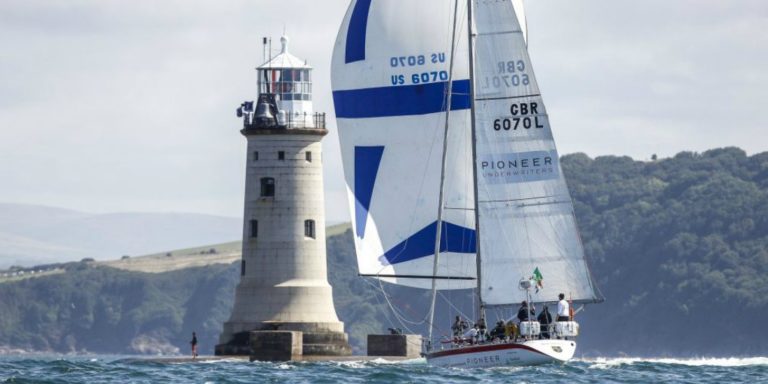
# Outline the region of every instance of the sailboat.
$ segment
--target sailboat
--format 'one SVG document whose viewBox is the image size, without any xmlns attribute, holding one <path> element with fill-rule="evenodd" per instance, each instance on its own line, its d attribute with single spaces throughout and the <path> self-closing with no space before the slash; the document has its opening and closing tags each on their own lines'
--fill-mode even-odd
<svg viewBox="0 0 768 384">
<path fill-rule="evenodd" d="M 341 26 L 332 58 L 332 89 L 360 275 L 399 285 L 432 290 L 431 305 L 427 314 L 431 326 L 434 322 L 436 292 L 443 290 L 475 289 L 477 306 L 477 319 L 515 307 L 521 303 L 552 303 L 560 293 L 567 295 L 572 305 L 601 301 L 587 266 L 572 203 L 561 168 L 548 117 L 530 62 L 522 0 L 352 0 Z M 432 325 L 422 353 L 430 364 L 442 366 L 481 367 L 569 361 L 575 354 L 578 324 L 571 319 L 543 327 L 550 337 L 542 337 L 541 324 L 531 320 L 519 323 L 521 333 L 494 340 L 434 340 Z"/>
</svg>

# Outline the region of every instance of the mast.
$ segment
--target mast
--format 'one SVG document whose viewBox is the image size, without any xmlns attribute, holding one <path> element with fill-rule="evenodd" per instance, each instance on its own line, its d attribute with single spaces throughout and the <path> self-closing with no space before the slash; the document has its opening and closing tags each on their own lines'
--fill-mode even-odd
<svg viewBox="0 0 768 384">
<path fill-rule="evenodd" d="M 431 345 L 433 333 L 433 327 L 437 288 L 437 277 L 438 270 L 444 206 L 444 195 L 445 171 L 447 154 L 449 122 L 452 97 L 452 87 L 453 71 L 455 59 L 456 33 L 458 4 L 458 0 L 454 4 L 454 10 L 453 25 L 451 41 L 451 51 L 449 65 L 448 81 L 446 87 L 446 94 L 445 109 L 446 107 L 441 166 L 441 174 L 439 191 L 437 224 L 434 250 L 433 271 L 433 275 L 431 291 L 431 301 L 429 313 L 428 334 L 428 349 L 431 349 Z"/>
<path fill-rule="evenodd" d="M 476 241 L 476 270 L 477 284 L 476 293 L 478 305 L 478 316 L 484 318 L 484 305 L 482 299 L 482 282 L 480 230 L 478 184 L 477 173 L 476 128 L 475 105 L 474 63 L 475 57 L 474 53 L 473 16 L 473 0 L 467 0 L 468 12 L 468 26 L 469 64 L 470 109 L 472 145 L 471 146 L 472 153 L 474 202 Z"/>
</svg>

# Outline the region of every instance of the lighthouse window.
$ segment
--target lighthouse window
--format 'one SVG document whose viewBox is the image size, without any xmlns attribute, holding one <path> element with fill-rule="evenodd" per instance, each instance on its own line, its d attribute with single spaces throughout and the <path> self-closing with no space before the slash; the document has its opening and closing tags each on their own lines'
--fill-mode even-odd
<svg viewBox="0 0 768 384">
<path fill-rule="evenodd" d="M 283 151 L 279 151 L 278 154 L 278 160 L 285 160 L 285 152 Z"/>
<path fill-rule="evenodd" d="M 305 154 L 305 158 L 307 162 L 312 162 L 312 153 L 309 151 L 308 150 Z"/>
<path fill-rule="evenodd" d="M 313 220 L 305 220 L 304 225 L 305 223 L 305 237 L 316 238 L 315 229 L 315 221 Z"/>
<path fill-rule="evenodd" d="M 274 178 L 270 178 L 268 177 L 266 178 L 262 178 L 261 181 L 261 197 L 274 197 L 275 193 L 275 182 Z"/>
<path fill-rule="evenodd" d="M 254 151 L 253 154 L 253 161 L 258 161 L 259 159 L 259 153 L 258 151 Z"/>
<path fill-rule="evenodd" d="M 252 238 L 256 238 L 258 235 L 258 221 L 256 220 L 250 220 L 250 237 Z"/>
<path fill-rule="evenodd" d="M 241 260 L 241 276 L 243 276 L 245 275 L 246 267 L 246 262 L 245 260 Z"/>
</svg>

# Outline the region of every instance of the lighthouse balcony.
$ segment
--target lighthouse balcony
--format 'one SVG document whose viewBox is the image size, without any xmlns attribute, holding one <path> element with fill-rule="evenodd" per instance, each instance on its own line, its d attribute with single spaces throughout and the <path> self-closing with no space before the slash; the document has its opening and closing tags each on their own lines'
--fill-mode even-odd
<svg viewBox="0 0 768 384">
<path fill-rule="evenodd" d="M 253 133 L 257 134 L 264 130 L 273 131 L 293 130 L 298 131 L 315 131 L 326 132 L 326 113 L 314 113 L 305 111 L 287 110 L 279 109 L 274 94 L 261 94 L 257 103 L 250 101 L 243 102 L 237 110 L 237 116 L 243 119 L 243 133 L 248 134 Z"/>
<path fill-rule="evenodd" d="M 326 129 L 326 113 L 314 113 L 310 114 L 304 113 L 285 113 L 285 127 L 288 129 L 294 128 L 305 129 L 309 128 Z"/>
<path fill-rule="evenodd" d="M 285 133 L 309 133 L 314 132 L 326 134 L 326 113 L 298 114 L 292 114 L 286 113 L 284 114 L 278 114 L 277 118 L 271 119 L 261 119 L 258 115 L 250 114 L 243 116 L 244 123 L 242 133 L 245 134 L 276 133 L 281 131 Z"/>
</svg>

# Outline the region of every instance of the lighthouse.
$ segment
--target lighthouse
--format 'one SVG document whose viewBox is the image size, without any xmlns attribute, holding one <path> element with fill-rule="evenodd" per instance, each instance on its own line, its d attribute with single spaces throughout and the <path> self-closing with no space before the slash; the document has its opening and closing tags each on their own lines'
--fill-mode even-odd
<svg viewBox="0 0 768 384">
<path fill-rule="evenodd" d="M 242 103 L 236 114 L 243 119 L 242 133 L 247 140 L 247 161 L 240 282 L 236 287 L 234 305 L 230 318 L 224 325 L 216 351 L 216 355 L 248 355 L 251 351 L 251 332 L 256 331 L 301 331 L 302 355 L 349 355 L 351 351 L 343 323 L 338 319 L 332 298 L 332 289 L 327 278 L 324 202 L 321 140 L 326 135 L 325 114 L 313 112 L 312 103 L 312 69 L 305 61 L 289 53 L 289 39 L 283 35 L 281 53 L 257 68 L 259 99 Z"/>
</svg>

